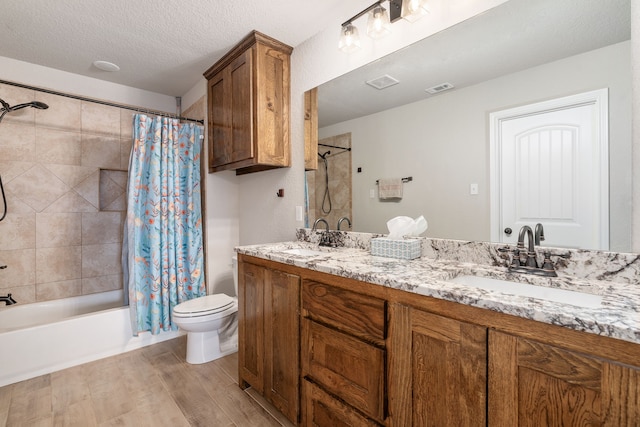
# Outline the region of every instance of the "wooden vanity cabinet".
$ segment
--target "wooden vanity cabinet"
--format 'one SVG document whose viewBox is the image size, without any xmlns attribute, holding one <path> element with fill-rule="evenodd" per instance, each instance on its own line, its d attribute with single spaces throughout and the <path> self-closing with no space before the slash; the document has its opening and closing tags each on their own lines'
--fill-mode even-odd
<svg viewBox="0 0 640 427">
<path fill-rule="evenodd" d="M 301 375 L 303 379 L 303 426 L 376 425 L 384 423 L 386 416 L 386 398 L 385 375 L 386 353 L 385 347 L 386 327 L 386 301 L 311 280 L 303 280 L 302 293 Z"/>
<path fill-rule="evenodd" d="M 584 348 L 585 352 L 578 352 L 526 338 L 491 330 L 489 334 L 489 426 L 500 426 L 585 425 L 592 426 L 640 426 L 640 367 L 618 363 L 588 354 L 589 348 Z"/>
<path fill-rule="evenodd" d="M 442 426 L 486 426 L 487 378 L 487 328 L 434 314 L 404 304 L 391 304 L 389 318 L 389 426 Z"/>
<path fill-rule="evenodd" d="M 208 151 L 209 173 L 225 170 L 236 170 L 236 175 L 274 168 L 290 166 L 290 56 L 293 48 L 254 30 L 226 55 L 204 73 L 207 80 L 208 94 Z"/>
<path fill-rule="evenodd" d="M 299 411 L 299 361 L 300 277 L 286 272 L 246 262 L 239 262 L 238 288 L 239 306 L 238 354 L 239 364 L 239 383 L 242 388 L 251 386 L 262 395 L 291 421 L 297 424 Z"/>
</svg>

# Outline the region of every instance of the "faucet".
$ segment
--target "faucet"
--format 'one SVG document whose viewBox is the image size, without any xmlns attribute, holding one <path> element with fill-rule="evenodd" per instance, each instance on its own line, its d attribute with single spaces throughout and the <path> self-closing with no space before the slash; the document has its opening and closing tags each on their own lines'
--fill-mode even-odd
<svg viewBox="0 0 640 427">
<path fill-rule="evenodd" d="M 327 233 L 329 230 L 329 226 L 327 221 L 323 218 L 318 218 L 314 223 L 314 224 L 311 231 L 316 231 L 317 227 L 320 222 L 322 222 L 325 224 Z"/>
<path fill-rule="evenodd" d="M 346 220 L 350 229 L 352 226 L 350 219 L 347 217 L 341 217 L 338 222 L 337 226 L 337 230 L 340 231 L 340 227 L 342 222 L 345 220 Z"/>
<path fill-rule="evenodd" d="M 539 246 L 541 241 L 545 241 L 544 233 L 544 229 L 542 224 L 541 223 L 537 223 L 535 227 L 535 232 L 534 245 Z"/>
<path fill-rule="evenodd" d="M 517 246 L 514 252 L 512 261 L 509 267 L 510 271 L 533 274 L 549 277 L 556 277 L 557 275 L 554 269 L 553 262 L 551 261 L 549 252 L 545 252 L 543 261 L 541 265 L 538 264 L 537 258 L 535 250 L 535 245 L 539 245 L 540 241 L 544 239 L 544 232 L 542 224 L 538 223 L 535 228 L 535 237 L 533 230 L 527 224 L 521 227 L 518 238 Z M 525 251 L 525 237 L 526 235 L 528 246 Z"/>
<path fill-rule="evenodd" d="M 13 294 L 9 293 L 8 294 L 7 296 L 0 296 L 0 302 L 5 302 L 5 305 L 12 305 L 17 303 L 12 297 L 11 295 Z"/>
</svg>

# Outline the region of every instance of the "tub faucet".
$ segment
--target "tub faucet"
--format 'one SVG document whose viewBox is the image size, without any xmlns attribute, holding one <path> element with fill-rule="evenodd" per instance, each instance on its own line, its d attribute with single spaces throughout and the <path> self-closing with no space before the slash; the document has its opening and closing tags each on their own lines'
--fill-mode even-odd
<svg viewBox="0 0 640 427">
<path fill-rule="evenodd" d="M 337 230 L 340 231 L 340 227 L 342 222 L 346 220 L 349 227 L 350 229 L 352 226 L 350 219 L 347 217 L 341 217 L 338 222 L 337 226 Z"/>
<path fill-rule="evenodd" d="M 5 305 L 12 305 L 18 303 L 12 298 L 11 294 L 12 295 L 10 292 L 7 296 L 0 296 L 0 302 L 5 302 Z"/>
</svg>

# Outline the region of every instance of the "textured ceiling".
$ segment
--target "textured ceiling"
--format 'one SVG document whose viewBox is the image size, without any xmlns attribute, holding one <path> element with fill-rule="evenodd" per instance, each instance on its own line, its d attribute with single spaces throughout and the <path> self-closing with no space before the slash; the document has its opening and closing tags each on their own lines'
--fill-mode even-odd
<svg viewBox="0 0 640 427">
<path fill-rule="evenodd" d="M 335 25 L 337 34 L 341 22 L 368 6 L 371 0 L 169 0 L 3 0 L 0 9 L 0 56 L 6 57 L 172 96 L 183 96 L 201 78 L 204 71 L 252 30 L 258 30 L 294 47 L 329 26 Z M 95 68 L 92 64 L 96 59 L 116 63 L 121 69 L 118 73 L 109 73 Z"/>
<path fill-rule="evenodd" d="M 504 75 L 630 39 L 630 0 L 510 0 L 488 11 L 360 68 L 320 86 L 319 91 L 319 126 L 323 127 L 438 95 L 429 95 L 424 89 L 447 82 L 458 89 Z M 364 82 L 386 74 L 400 80 L 399 84 L 380 91 L 369 86 Z"/>
</svg>

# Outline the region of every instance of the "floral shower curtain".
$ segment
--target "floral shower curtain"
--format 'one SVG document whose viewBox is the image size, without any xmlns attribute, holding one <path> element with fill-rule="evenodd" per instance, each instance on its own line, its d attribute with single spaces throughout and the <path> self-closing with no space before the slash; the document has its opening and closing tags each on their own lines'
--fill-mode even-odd
<svg viewBox="0 0 640 427">
<path fill-rule="evenodd" d="M 193 124 L 184 124 L 175 119 L 135 114 L 134 119 L 134 138 L 129 168 L 127 214 L 124 230 L 123 247 L 123 264 L 125 292 L 127 285 L 133 334 L 149 330 L 152 334 L 178 328 L 172 321 L 172 308 L 185 300 L 207 295 L 203 278 L 203 252 L 200 183 L 201 128 Z"/>
</svg>

